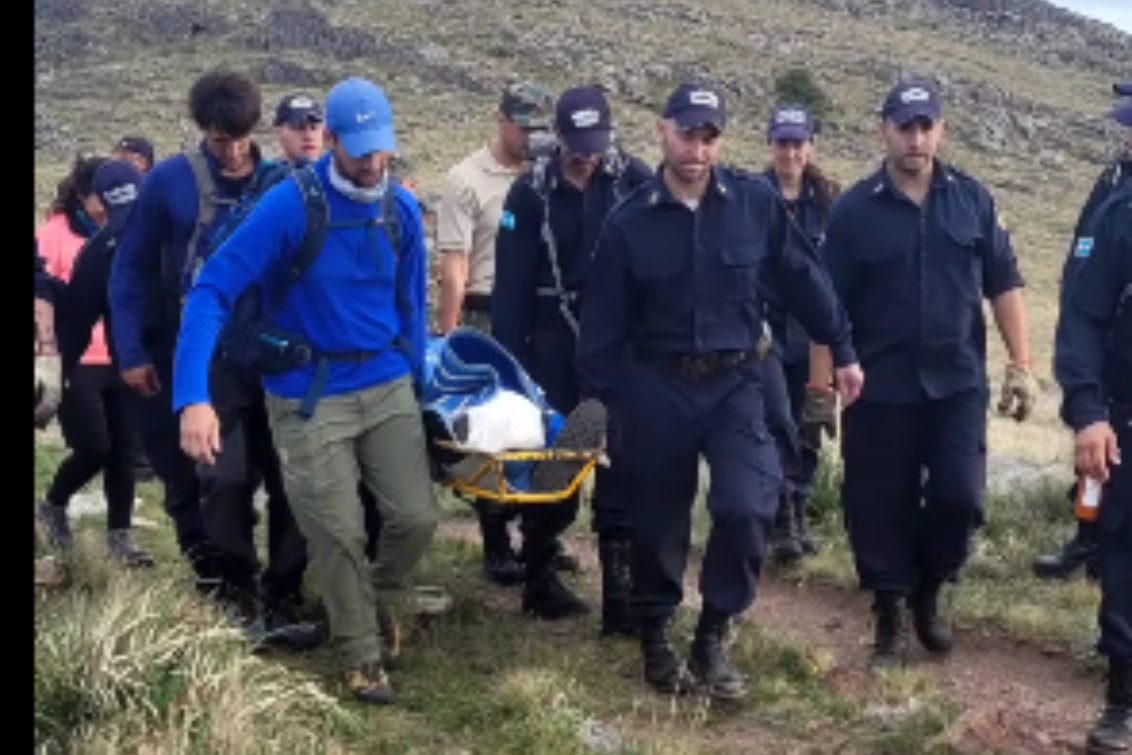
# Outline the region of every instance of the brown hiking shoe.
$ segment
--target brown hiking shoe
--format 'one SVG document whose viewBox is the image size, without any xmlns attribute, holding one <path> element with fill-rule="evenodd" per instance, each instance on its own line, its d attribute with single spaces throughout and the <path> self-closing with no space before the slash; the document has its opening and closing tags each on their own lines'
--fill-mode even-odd
<svg viewBox="0 0 1132 755">
<path fill-rule="evenodd" d="M 386 705 L 391 704 L 396 700 L 387 675 L 380 660 L 375 660 L 364 663 L 346 673 L 346 683 L 353 696 L 362 702 L 378 705 Z"/>
</svg>

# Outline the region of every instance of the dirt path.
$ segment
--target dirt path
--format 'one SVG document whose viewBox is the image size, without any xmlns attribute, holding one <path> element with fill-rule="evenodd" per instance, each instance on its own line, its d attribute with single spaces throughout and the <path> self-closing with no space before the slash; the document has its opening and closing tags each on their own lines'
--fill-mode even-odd
<svg viewBox="0 0 1132 755">
<path fill-rule="evenodd" d="M 1073 658 L 1050 653 L 987 630 L 958 631 L 955 652 L 942 662 L 913 653 L 911 667 L 931 680 L 940 693 L 962 712 L 941 739 L 959 753 L 1014 755 L 1060 755 L 1083 752 L 1083 738 L 1100 702 L 1101 682 Z M 769 573 L 762 582 L 756 604 L 745 620 L 796 646 L 803 646 L 832 656 L 833 665 L 827 679 L 833 693 L 854 698 L 864 695 L 872 683 L 867 666 L 871 637 L 871 619 L 866 595 L 810 581 L 803 583 L 783 574 Z M 706 732 L 712 750 L 722 753 L 796 752 L 792 745 L 744 716 L 719 719 Z M 571 537 L 568 546 L 582 564 L 581 580 L 596 594 L 600 573 L 594 540 L 583 535 Z M 456 516 L 442 524 L 441 537 L 478 540 L 474 519 Z M 697 605 L 697 564 L 690 564 L 684 605 Z"/>
</svg>

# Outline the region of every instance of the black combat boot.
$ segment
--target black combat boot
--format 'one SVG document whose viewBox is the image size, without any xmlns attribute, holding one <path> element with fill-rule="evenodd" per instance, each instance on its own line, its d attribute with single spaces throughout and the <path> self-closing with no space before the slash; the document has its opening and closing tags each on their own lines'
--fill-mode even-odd
<svg viewBox="0 0 1132 755">
<path fill-rule="evenodd" d="M 809 500 L 803 496 L 792 500 L 792 510 L 798 542 L 803 556 L 809 556 L 816 555 L 819 549 L 817 544 L 809 532 L 808 512 L 810 505 Z"/>
<path fill-rule="evenodd" d="M 538 618 L 549 620 L 557 620 L 585 614 L 589 612 L 589 606 L 566 586 L 559 575 L 550 565 L 547 560 L 540 565 L 528 565 L 522 598 L 522 609 L 525 614 Z"/>
<path fill-rule="evenodd" d="M 882 591 L 874 594 L 873 611 L 875 620 L 873 653 L 871 663 L 875 667 L 887 667 L 903 665 L 907 650 L 906 631 L 902 611 L 902 597 L 899 593 Z"/>
<path fill-rule="evenodd" d="M 681 661 L 669 641 L 667 634 L 668 624 L 667 620 L 650 619 L 640 622 L 640 640 L 642 653 L 644 677 L 647 684 L 659 693 L 671 695 L 685 694 L 691 690 L 692 686 L 686 674 Z"/>
<path fill-rule="evenodd" d="M 702 608 L 689 655 L 688 669 L 698 688 L 717 700 L 737 700 L 747 696 L 747 677 L 734 668 L 727 657 L 724 645 L 730 617 L 706 605 Z"/>
<path fill-rule="evenodd" d="M 1105 706 L 1099 718 L 1088 733 L 1086 755 L 1125 755 L 1132 752 L 1132 662 L 1110 660 L 1108 676 Z"/>
<path fill-rule="evenodd" d="M 602 583 L 601 636 L 621 635 L 634 638 L 638 633 L 636 623 L 630 609 L 631 577 L 630 566 L 631 542 L 622 540 L 599 540 L 599 553 Z"/>
<path fill-rule="evenodd" d="M 785 565 L 793 563 L 803 556 L 803 548 L 798 536 L 797 524 L 792 504 L 788 496 L 782 496 L 775 515 L 774 525 L 771 534 L 771 550 L 773 558 L 777 563 Z"/>
<path fill-rule="evenodd" d="M 1076 534 L 1063 545 L 1062 549 L 1056 553 L 1041 555 L 1035 559 L 1032 565 L 1035 576 L 1045 579 L 1068 579 L 1083 567 L 1087 568 L 1094 566 L 1099 548 L 1097 543 L 1095 523 L 1078 521 Z"/>
<path fill-rule="evenodd" d="M 498 510 L 498 505 L 488 501 L 477 501 L 474 506 L 479 523 L 483 550 L 483 573 L 491 581 L 502 586 L 513 586 L 523 582 L 526 571 L 513 548 L 506 521 Z"/>
<path fill-rule="evenodd" d="M 941 586 L 939 582 L 932 581 L 923 583 L 910 595 L 908 603 L 913 617 L 913 628 L 920 643 L 928 652 L 938 655 L 948 654 L 953 647 L 953 634 L 946 621 L 939 615 L 938 600 Z"/>
</svg>

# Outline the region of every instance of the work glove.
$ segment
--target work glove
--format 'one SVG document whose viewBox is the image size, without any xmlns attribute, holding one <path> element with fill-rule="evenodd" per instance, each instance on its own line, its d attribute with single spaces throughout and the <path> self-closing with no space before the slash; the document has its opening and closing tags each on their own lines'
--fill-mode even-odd
<svg viewBox="0 0 1132 755">
<path fill-rule="evenodd" d="M 1005 374 L 997 409 L 1001 415 L 1010 416 L 1020 422 L 1026 419 L 1032 412 L 1035 406 L 1039 395 L 1040 389 L 1036 379 L 1028 367 L 1009 362 L 1005 369 Z"/>
<path fill-rule="evenodd" d="M 35 380 L 35 428 L 45 429 L 57 412 L 62 396 L 61 360 L 58 354 L 35 356 L 34 376 Z"/>
<path fill-rule="evenodd" d="M 820 448 L 821 438 L 823 429 L 830 438 L 837 438 L 838 395 L 833 389 L 807 385 L 805 400 L 801 414 L 800 435 L 803 443 L 812 448 Z"/>
</svg>

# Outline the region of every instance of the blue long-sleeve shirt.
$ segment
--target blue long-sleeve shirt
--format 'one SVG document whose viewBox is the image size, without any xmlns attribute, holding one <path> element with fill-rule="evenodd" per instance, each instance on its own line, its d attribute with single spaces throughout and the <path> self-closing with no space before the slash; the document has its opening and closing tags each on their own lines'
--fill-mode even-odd
<svg viewBox="0 0 1132 755">
<path fill-rule="evenodd" d="M 307 224 L 304 204 L 297 182 L 287 180 L 267 191 L 237 229 L 208 259 L 188 297 L 177 343 L 173 387 L 174 409 L 208 401 L 208 368 L 216 343 L 237 299 L 250 285 L 259 284 L 276 328 L 303 335 L 321 352 L 378 352 L 367 361 L 331 361 L 323 396 L 343 395 L 396 379 L 423 368 L 426 337 L 426 260 L 420 206 L 409 192 L 392 182 L 401 229 L 401 254 L 395 255 L 385 234 L 373 223 L 363 227 L 359 221 L 380 218 L 382 203 L 360 204 L 339 193 L 328 181 L 329 154 L 315 164 L 329 206 L 329 224 L 323 250 L 280 303 L 271 299 L 280 275 L 299 249 Z M 288 373 L 261 378 L 266 392 L 291 400 L 305 397 L 316 368 L 311 364 Z M 405 316 L 399 312 L 396 290 L 403 291 Z M 399 338 L 409 353 L 395 347 Z"/>
<path fill-rule="evenodd" d="M 181 299 L 184 294 L 182 276 L 189 244 L 197 223 L 200 199 L 192 168 L 185 154 L 179 153 L 157 163 L 145 177 L 130 218 L 119 241 L 111 270 L 109 303 L 113 318 L 111 337 L 122 371 L 172 358 L 179 325 Z M 203 146 L 198 146 L 208 163 L 217 194 L 216 215 L 211 228 L 215 229 L 222 223 L 224 215 L 254 180 L 254 173 L 239 179 L 229 179 L 220 175 L 215 159 Z M 259 149 L 253 146 L 253 158 L 259 161 Z"/>
</svg>

